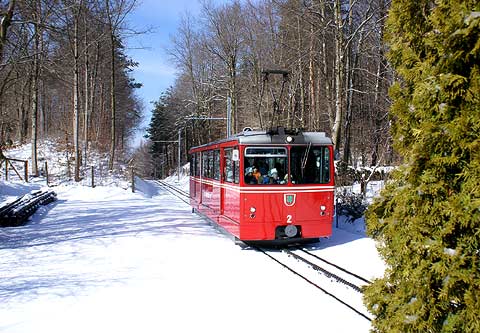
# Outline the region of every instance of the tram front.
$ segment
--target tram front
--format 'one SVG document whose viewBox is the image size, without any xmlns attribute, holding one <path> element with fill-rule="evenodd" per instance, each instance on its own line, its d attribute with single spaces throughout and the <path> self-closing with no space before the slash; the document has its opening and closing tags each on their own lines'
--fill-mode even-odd
<svg viewBox="0 0 480 333">
<path fill-rule="evenodd" d="M 241 189 L 241 209 L 243 213 L 240 229 L 240 239 L 245 240 L 275 240 L 292 241 L 300 239 L 310 239 L 331 236 L 334 204 L 333 151 L 331 140 L 322 133 L 307 132 L 281 140 L 275 138 L 270 140 L 270 144 L 262 144 L 259 139 L 242 147 L 243 157 L 243 168 L 245 175 Z"/>
</svg>

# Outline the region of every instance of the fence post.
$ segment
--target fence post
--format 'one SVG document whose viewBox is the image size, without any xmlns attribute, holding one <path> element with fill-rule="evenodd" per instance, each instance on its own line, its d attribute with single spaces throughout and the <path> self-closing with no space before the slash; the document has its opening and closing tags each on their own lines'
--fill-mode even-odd
<svg viewBox="0 0 480 333">
<path fill-rule="evenodd" d="M 5 180 L 8 181 L 8 166 L 9 160 L 7 159 L 5 159 Z"/>
<path fill-rule="evenodd" d="M 48 168 L 48 164 L 46 160 L 45 163 L 45 168 L 46 184 L 48 188 L 49 186 L 49 177 Z"/>
<path fill-rule="evenodd" d="M 336 227 L 338 230 L 338 198 L 335 197 L 335 213 Z"/>
<path fill-rule="evenodd" d="M 27 184 L 29 180 L 28 177 L 28 160 L 25 160 L 24 163 L 24 172 L 25 182 L 27 182 Z"/>
<path fill-rule="evenodd" d="M 135 178 L 134 180 L 135 176 L 134 169 L 132 166 L 131 171 L 131 177 L 132 189 L 132 193 L 136 192 L 135 191 Z"/>
<path fill-rule="evenodd" d="M 94 176 L 94 167 L 92 164 L 91 169 L 91 187 L 93 188 L 95 187 Z"/>
<path fill-rule="evenodd" d="M 67 174 L 68 180 L 71 180 L 71 176 L 70 163 L 70 159 L 68 158 L 68 154 L 67 157 Z"/>
</svg>

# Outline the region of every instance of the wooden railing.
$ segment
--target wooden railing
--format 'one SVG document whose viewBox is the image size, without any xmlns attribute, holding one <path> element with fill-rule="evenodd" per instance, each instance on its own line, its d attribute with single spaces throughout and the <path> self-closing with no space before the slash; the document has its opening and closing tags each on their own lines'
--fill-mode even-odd
<svg viewBox="0 0 480 333">
<path fill-rule="evenodd" d="M 26 160 L 22 160 L 10 158 L 5 158 L 0 160 L 0 170 L 4 170 L 5 180 L 9 181 L 8 180 L 9 175 L 9 171 L 11 168 L 22 181 L 28 182 L 28 161 Z M 23 164 L 24 171 L 23 174 L 23 178 L 22 176 L 17 169 L 17 167 L 13 164 L 15 163 L 19 163 Z"/>
</svg>

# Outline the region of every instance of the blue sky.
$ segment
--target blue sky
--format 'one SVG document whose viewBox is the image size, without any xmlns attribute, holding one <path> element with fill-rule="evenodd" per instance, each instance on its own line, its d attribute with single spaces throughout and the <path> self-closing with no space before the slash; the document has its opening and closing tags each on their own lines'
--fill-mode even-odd
<svg viewBox="0 0 480 333">
<path fill-rule="evenodd" d="M 139 97 L 143 100 L 145 107 L 145 113 L 144 126 L 148 125 L 150 118 L 150 112 L 154 106 L 150 103 L 156 101 L 165 90 L 174 83 L 176 70 L 175 66 L 166 52 L 166 48 L 169 48 L 171 41 L 171 36 L 175 34 L 179 24 L 181 15 L 187 12 L 195 16 L 199 15 L 201 9 L 201 5 L 198 0 L 140 0 L 139 4 L 135 11 L 129 16 L 128 21 L 129 25 L 139 31 L 151 27 L 153 31 L 147 34 L 131 37 L 127 41 L 128 48 L 127 53 L 131 58 L 139 63 L 139 67 L 134 70 L 133 75 L 137 82 L 141 82 L 144 86 L 137 91 Z M 219 3 L 226 2 L 229 0 L 215 0 L 214 3 Z"/>
<path fill-rule="evenodd" d="M 161 93 L 174 83 L 175 75 L 175 68 L 165 50 L 170 44 L 170 37 L 176 32 L 179 22 L 180 15 L 188 10 L 192 15 L 197 15 L 200 10 L 200 4 L 194 0 L 141 0 L 136 10 L 129 18 L 129 25 L 138 30 L 143 30 L 150 27 L 154 30 L 149 33 L 129 38 L 127 42 L 129 48 L 127 52 L 131 58 L 140 63 L 139 67 L 135 69 L 133 75 L 137 81 L 143 83 L 143 87 L 138 92 L 140 96 L 144 101 L 146 108 L 150 109 L 150 102 L 157 100 Z"/>
</svg>

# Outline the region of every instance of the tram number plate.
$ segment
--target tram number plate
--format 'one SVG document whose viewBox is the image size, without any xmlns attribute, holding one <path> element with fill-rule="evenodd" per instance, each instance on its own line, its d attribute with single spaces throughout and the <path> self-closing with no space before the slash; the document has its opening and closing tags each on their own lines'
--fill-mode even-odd
<svg viewBox="0 0 480 333">
<path fill-rule="evenodd" d="M 293 223 L 292 222 L 292 215 L 287 215 L 287 222 L 286 220 L 287 224 Z"/>
</svg>

